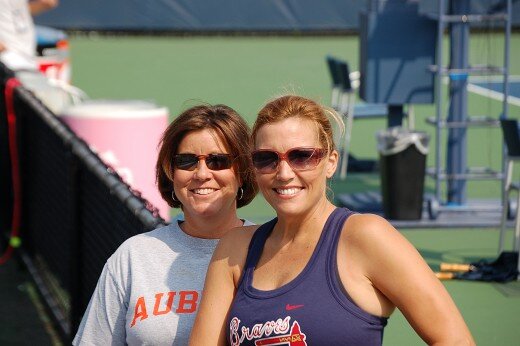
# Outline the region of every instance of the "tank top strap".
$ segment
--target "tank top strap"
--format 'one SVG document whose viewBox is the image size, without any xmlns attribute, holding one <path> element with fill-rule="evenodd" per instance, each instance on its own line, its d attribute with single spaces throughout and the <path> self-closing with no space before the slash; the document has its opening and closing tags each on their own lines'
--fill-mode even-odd
<svg viewBox="0 0 520 346">
<path fill-rule="evenodd" d="M 266 241 L 268 237 L 271 233 L 274 227 L 277 222 L 277 218 L 275 218 L 263 224 L 256 230 L 251 239 L 249 246 L 245 264 L 242 277 L 239 282 L 238 287 L 240 287 L 244 281 L 244 279 L 252 274 L 260 258 Z"/>
<path fill-rule="evenodd" d="M 337 243 L 339 237 L 343 228 L 344 224 L 350 215 L 356 213 L 346 208 L 339 208 L 338 206 L 330 216 L 328 221 L 324 230 L 325 236 L 323 247 L 325 253 L 330 254 L 330 250 L 334 248 Z"/>
</svg>

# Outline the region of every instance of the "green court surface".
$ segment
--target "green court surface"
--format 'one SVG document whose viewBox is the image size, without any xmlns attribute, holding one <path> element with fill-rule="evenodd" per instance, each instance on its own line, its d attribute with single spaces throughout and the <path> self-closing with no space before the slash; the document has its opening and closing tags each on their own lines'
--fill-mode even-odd
<svg viewBox="0 0 520 346">
<path fill-rule="evenodd" d="M 358 40 L 356 36 L 337 37 L 111 37 L 92 35 L 70 37 L 73 83 L 95 99 L 148 99 L 168 107 L 172 116 L 197 102 L 224 103 L 236 109 L 252 124 L 257 111 L 265 101 L 279 94 L 292 91 L 311 97 L 328 104 L 330 97 L 330 82 L 325 63 L 325 55 L 331 54 L 349 61 L 355 70 L 358 65 Z M 520 282 L 497 284 L 458 281 L 444 283 L 461 311 L 479 345 L 520 345 Z M 433 230 L 411 230 L 402 232 L 419 250 L 435 271 L 441 261 L 464 262 L 496 257 L 498 242 L 498 229 L 439 229 Z M 499 129 L 480 129 L 470 131 L 468 138 L 468 161 L 470 165 L 500 167 L 502 138 Z M 352 140 L 352 151 L 358 157 L 377 158 L 375 132 L 385 127 L 385 120 L 355 121 Z M 472 36 L 470 61 L 475 64 L 481 63 L 502 64 L 502 37 L 498 34 L 479 34 Z M 417 345 L 424 344 L 397 311 L 390 319 L 384 341 L 385 345 Z M 379 189 L 378 175 L 351 174 L 346 181 L 333 181 L 330 186 L 335 194 Z M 500 102 L 477 95 L 469 94 L 469 114 L 498 116 L 501 109 Z M 273 211 L 259 195 L 251 205 L 240 210 L 240 215 L 256 222 L 262 222 L 273 216 Z M 468 183 L 468 197 L 473 198 L 499 198 L 501 185 L 496 182 Z M 416 128 L 433 134 L 433 128 L 425 123 L 425 118 L 435 114 L 433 105 L 416 106 Z M 511 40 L 511 75 L 520 75 L 520 34 L 515 33 Z M 520 118 L 520 108 L 511 106 L 510 117 Z M 432 189 L 433 181 L 427 179 L 427 191 Z M 433 155 L 428 155 L 428 163 L 433 165 Z"/>
</svg>

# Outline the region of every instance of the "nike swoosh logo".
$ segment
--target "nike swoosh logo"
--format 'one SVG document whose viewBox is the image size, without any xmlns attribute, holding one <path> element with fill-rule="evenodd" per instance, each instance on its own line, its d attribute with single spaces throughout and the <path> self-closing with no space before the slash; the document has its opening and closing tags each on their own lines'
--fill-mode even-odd
<svg viewBox="0 0 520 346">
<path fill-rule="evenodd" d="M 287 304 L 285 308 L 288 311 L 294 310 L 300 308 L 304 306 L 303 304 L 297 305 L 293 305 Z"/>
</svg>

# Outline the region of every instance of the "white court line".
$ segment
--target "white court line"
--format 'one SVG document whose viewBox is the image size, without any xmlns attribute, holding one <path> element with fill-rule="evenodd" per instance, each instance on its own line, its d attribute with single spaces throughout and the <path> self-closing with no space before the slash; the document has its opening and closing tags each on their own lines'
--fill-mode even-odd
<svg viewBox="0 0 520 346">
<path fill-rule="evenodd" d="M 499 92 L 473 84 L 471 82 L 494 82 L 503 81 L 503 76 L 471 76 L 468 81 L 467 90 L 476 94 L 496 100 L 503 101 L 504 97 L 503 93 Z M 520 98 L 514 96 L 508 95 L 508 103 L 516 106 L 520 107 Z M 509 76 L 508 82 L 520 83 L 520 76 Z M 442 78 L 444 84 L 449 84 L 449 77 L 446 76 Z"/>
<path fill-rule="evenodd" d="M 475 82 L 496 82 L 503 81 L 503 75 L 495 75 L 493 76 L 471 76 L 469 77 L 469 81 L 470 83 Z M 509 82 L 520 82 L 520 76 L 512 76 L 510 75 L 508 79 Z"/>
<path fill-rule="evenodd" d="M 471 83 L 468 83 L 467 89 L 471 92 L 496 100 L 501 101 L 503 101 L 504 97 L 504 95 L 502 92 L 498 92 L 487 88 L 481 87 Z M 511 104 L 520 107 L 520 98 L 514 96 L 508 95 L 507 99 L 509 104 Z"/>
</svg>

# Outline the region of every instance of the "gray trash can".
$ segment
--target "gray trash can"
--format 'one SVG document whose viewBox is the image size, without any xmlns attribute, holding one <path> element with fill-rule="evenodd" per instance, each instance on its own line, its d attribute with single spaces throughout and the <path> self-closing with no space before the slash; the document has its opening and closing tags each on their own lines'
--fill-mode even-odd
<svg viewBox="0 0 520 346">
<path fill-rule="evenodd" d="M 393 127 L 386 130 L 378 131 L 377 136 L 378 148 L 380 159 L 381 187 L 384 217 L 392 220 L 416 220 L 421 219 L 422 213 L 426 160 L 428 149 L 429 135 L 424 132 L 412 131 L 399 127 Z"/>
</svg>

